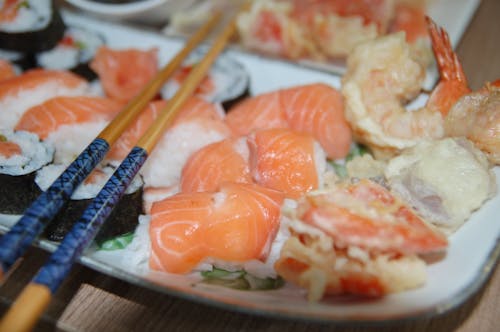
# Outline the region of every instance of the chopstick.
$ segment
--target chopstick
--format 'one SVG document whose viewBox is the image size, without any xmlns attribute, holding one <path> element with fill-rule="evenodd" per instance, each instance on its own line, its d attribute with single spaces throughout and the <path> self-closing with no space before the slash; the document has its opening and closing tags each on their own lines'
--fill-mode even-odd
<svg viewBox="0 0 500 332">
<path fill-rule="evenodd" d="M 175 95 L 167 104 L 156 121 L 139 140 L 135 146 L 123 161 L 71 230 L 65 237 L 57 249 L 28 285 L 24 289 L 0 323 L 0 332 L 7 331 L 27 331 L 31 329 L 50 302 L 52 295 L 69 272 L 73 263 L 77 260 L 96 235 L 100 227 L 108 216 L 146 160 L 149 154 L 161 137 L 164 131 L 170 124 L 186 100 L 194 91 L 203 78 L 218 55 L 222 51 L 236 29 L 236 22 L 234 17 L 218 36 L 202 60 L 193 69 Z"/>
<path fill-rule="evenodd" d="M 69 199 L 76 188 L 91 172 L 104 157 L 112 144 L 116 141 L 123 132 L 141 112 L 149 101 L 156 95 L 164 83 L 174 72 L 193 49 L 199 45 L 212 29 L 220 20 L 222 15 L 219 11 L 213 15 L 186 43 L 182 50 L 171 60 L 125 108 L 87 147 L 54 182 L 51 186 L 34 201 L 27 209 L 21 218 L 0 240 L 0 283 L 4 278 L 4 276 L 13 265 L 24 253 L 37 236 L 41 233 L 50 220 L 52 220 L 63 205 Z"/>
</svg>

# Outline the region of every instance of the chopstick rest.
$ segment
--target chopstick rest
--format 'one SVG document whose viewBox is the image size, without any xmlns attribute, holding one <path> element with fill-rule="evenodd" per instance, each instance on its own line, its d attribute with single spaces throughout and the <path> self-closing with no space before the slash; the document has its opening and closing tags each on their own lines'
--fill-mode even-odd
<svg viewBox="0 0 500 332">
<path fill-rule="evenodd" d="M 83 251 L 93 239 L 108 216 L 146 160 L 148 156 L 185 101 L 195 90 L 218 55 L 226 45 L 235 30 L 235 19 L 233 18 L 216 39 L 204 57 L 193 69 L 175 95 L 167 104 L 156 121 L 139 140 L 137 144 L 130 152 L 67 235 L 56 250 L 23 291 L 3 318 L 0 324 L 0 332 L 7 331 L 26 331 L 32 328 L 50 301 L 51 295 L 55 292 L 70 270 L 73 263 L 79 258 Z M 25 317 L 26 323 L 19 322 L 19 317 Z M 26 301 L 31 301 L 31 305 L 26 305 Z M 29 299 L 35 297 L 35 301 Z"/>
<path fill-rule="evenodd" d="M 219 11 L 213 15 L 186 43 L 182 50 L 170 61 L 126 107 L 70 165 L 54 182 L 54 183 L 29 206 L 21 218 L 0 240 L 0 281 L 4 278 L 4 274 L 11 268 L 19 257 L 23 255 L 29 246 L 55 216 L 77 187 L 92 171 L 108 152 L 109 148 L 140 113 L 146 105 L 158 92 L 164 83 L 182 63 L 186 57 L 208 34 L 219 21 L 222 15 Z"/>
</svg>

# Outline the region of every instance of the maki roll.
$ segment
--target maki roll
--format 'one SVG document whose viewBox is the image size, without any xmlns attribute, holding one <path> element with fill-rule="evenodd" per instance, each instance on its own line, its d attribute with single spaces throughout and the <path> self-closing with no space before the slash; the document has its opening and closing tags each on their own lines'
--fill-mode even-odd
<svg viewBox="0 0 500 332">
<path fill-rule="evenodd" d="M 56 216 L 46 229 L 43 235 L 49 240 L 58 242 L 62 240 L 66 234 L 70 231 L 74 224 L 81 216 L 86 208 L 97 195 L 114 171 L 114 168 L 108 166 L 95 169 L 91 174 L 76 190 L 73 194 L 70 200 Z M 143 214 L 142 201 L 142 196 L 143 192 L 142 187 L 143 183 L 141 177 L 136 177 L 112 212 L 108 219 L 110 221 L 105 223 L 97 235 L 95 240 L 99 244 L 111 239 L 134 231 L 138 223 L 139 214 Z M 42 190 L 46 190 L 52 183 L 64 170 L 66 166 L 53 164 L 45 167 L 37 172 L 35 180 Z"/>
<path fill-rule="evenodd" d="M 96 73 L 89 67 L 89 63 L 94 57 L 99 47 L 105 44 L 104 38 L 99 34 L 90 30 L 85 29 L 78 27 L 69 27 L 65 32 L 63 37 L 56 46 L 52 49 L 36 54 L 36 66 L 48 69 L 69 70 L 85 78 L 90 81 L 97 77 Z"/>
<path fill-rule="evenodd" d="M 0 59 L 8 62 L 14 65 L 19 72 L 29 69 L 34 67 L 35 65 L 34 57 L 30 54 L 10 50 L 0 49 Z"/>
<path fill-rule="evenodd" d="M 228 55 L 222 54 L 217 59 L 207 75 L 195 90 L 195 94 L 209 102 L 216 103 L 221 103 L 224 109 L 227 110 L 236 102 L 248 96 L 249 76 L 243 65 Z M 189 73 L 205 54 L 205 50 L 199 50 L 191 55 L 182 66 L 174 75 L 173 79 L 169 80 L 162 88 L 161 93 L 163 99 L 169 99 L 173 96 Z"/>
<path fill-rule="evenodd" d="M 5 0 L 0 2 L 1 6 L 0 11 L 0 45 L 4 49 L 27 53 L 34 53 L 53 48 L 59 41 L 63 37 L 65 26 L 59 12 L 54 4 L 53 0 Z"/>
<path fill-rule="evenodd" d="M 22 214 L 26 208 L 30 205 L 41 192 L 35 182 L 36 171 L 51 162 L 54 154 L 54 148 L 45 143 L 40 141 L 37 135 L 31 133 L 20 131 L 16 132 L 5 130 L 1 130 L 0 136 L 0 213 L 5 214 Z"/>
</svg>

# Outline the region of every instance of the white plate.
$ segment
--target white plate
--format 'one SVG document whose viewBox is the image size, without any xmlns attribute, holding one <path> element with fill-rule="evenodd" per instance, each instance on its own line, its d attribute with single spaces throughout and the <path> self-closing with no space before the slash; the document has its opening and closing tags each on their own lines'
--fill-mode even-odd
<svg viewBox="0 0 500 332">
<path fill-rule="evenodd" d="M 469 221 L 450 238 L 450 245 L 444 258 L 428 265 L 428 282 L 421 288 L 392 295 L 376 300 L 364 300 L 341 297 L 332 297 L 319 303 L 307 303 L 304 292 L 289 284 L 281 289 L 270 291 L 241 291 L 197 283 L 201 279 L 195 275 L 174 275 L 155 272 L 145 273 L 132 266 L 122 264 L 120 251 L 104 253 L 96 253 L 91 250 L 81 260 L 83 264 L 104 273 L 150 289 L 233 310 L 297 319 L 325 320 L 334 322 L 387 321 L 413 318 L 438 314 L 457 306 L 462 303 L 482 285 L 497 261 L 500 251 L 498 240 L 500 233 L 500 223 L 496 222 L 500 204 L 500 195 L 497 195 L 472 216 Z M 238 60 L 247 68 L 251 78 L 251 93 L 254 94 L 294 85 L 316 82 L 323 82 L 336 87 L 340 86 L 340 77 L 310 69 L 231 50 L 226 52 Z M 64 12 L 64 17 L 70 24 L 90 26 L 103 34 L 111 47 L 119 49 L 133 47 L 144 49 L 155 47 L 159 48 L 159 57 L 162 63 L 166 63 L 181 47 L 181 41 L 174 39 L 168 39 L 158 34 L 136 30 L 126 27 L 98 21 Z M 15 219 L 0 216 L 0 221 L 6 230 Z M 39 243 L 44 249 L 53 250 L 55 245 L 45 240 Z M 498 179 L 500 176 L 500 168 L 494 170 Z"/>
<path fill-rule="evenodd" d="M 90 0 L 66 0 L 67 2 L 83 11 L 89 12 L 104 18 L 116 20 L 131 20 L 150 24 L 165 23 L 168 19 L 170 15 L 176 11 L 186 8 L 196 0 L 185 0 L 181 1 L 169 0 L 143 0 L 120 4 L 107 3 Z"/>
</svg>

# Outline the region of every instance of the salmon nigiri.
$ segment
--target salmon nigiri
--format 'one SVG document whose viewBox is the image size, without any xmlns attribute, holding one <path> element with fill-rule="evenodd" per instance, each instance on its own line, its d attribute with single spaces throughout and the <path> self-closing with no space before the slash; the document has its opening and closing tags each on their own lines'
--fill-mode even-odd
<svg viewBox="0 0 500 332">
<path fill-rule="evenodd" d="M 270 247 L 279 227 L 280 208 L 284 198 L 282 193 L 253 184 L 224 183 L 218 192 L 201 192 L 185 194 L 178 194 L 159 202 L 154 203 L 152 209 L 152 217 L 149 231 L 151 240 L 151 250 L 150 265 L 151 269 L 175 273 L 188 273 L 199 264 L 204 258 L 212 258 L 235 262 L 242 262 L 253 259 L 263 260 L 267 257 Z"/>
<path fill-rule="evenodd" d="M 56 97 L 31 108 L 25 112 L 15 127 L 15 130 L 22 130 L 36 133 L 41 139 L 45 139 L 51 133 L 57 130 L 60 126 L 67 125 L 78 124 L 86 122 L 93 122 L 101 120 L 110 121 L 122 109 L 122 104 L 109 98 L 81 96 L 82 97 Z"/>
<path fill-rule="evenodd" d="M 207 145 L 196 152 L 189 158 L 182 170 L 180 187 L 182 192 L 186 193 L 190 192 L 211 191 L 216 191 L 221 183 L 226 182 L 251 183 L 252 181 L 250 174 L 248 159 L 249 153 L 246 139 L 242 137 L 238 139 L 231 138 L 218 142 Z"/>
<path fill-rule="evenodd" d="M 51 98 L 58 96 L 66 96 L 85 95 L 88 91 L 88 83 L 82 78 L 69 72 L 36 69 L 28 71 L 21 75 L 0 82 L 0 128 L 13 128 L 26 110 Z"/>
<path fill-rule="evenodd" d="M 310 134 L 295 132 L 288 129 L 271 129 L 257 131 L 250 135 L 248 139 L 250 150 L 250 166 L 253 178 L 258 183 L 264 186 L 277 190 L 283 191 L 288 197 L 296 199 L 307 192 L 320 187 L 322 175 L 326 168 L 325 153 Z"/>
<path fill-rule="evenodd" d="M 54 163 L 64 163 L 72 161 L 99 133 L 121 109 L 123 104 L 107 98 L 82 96 L 80 97 L 57 97 L 49 100 L 28 110 L 22 117 L 14 129 L 19 130 L 28 131 L 38 135 L 41 139 L 55 147 Z"/>
<path fill-rule="evenodd" d="M 308 133 L 314 136 L 320 143 L 326 152 L 328 157 L 333 159 L 345 157 L 349 150 L 352 140 L 350 128 L 344 116 L 344 109 L 341 94 L 335 89 L 325 84 L 318 83 L 289 88 L 260 95 L 244 101 L 233 108 L 226 117 L 226 121 L 236 135 L 246 135 L 257 129 L 287 128 Z"/>
<path fill-rule="evenodd" d="M 112 98 L 124 101 L 129 101 L 138 94 L 141 90 L 154 76 L 158 70 L 157 50 L 153 49 L 145 51 L 136 49 L 114 50 L 104 46 L 99 48 L 95 56 L 90 65 L 91 69 L 95 71 L 101 81 L 104 90 L 107 95 Z"/>
<path fill-rule="evenodd" d="M 207 102 L 202 99 L 197 97 L 192 97 L 182 107 L 173 124 L 164 133 L 141 170 L 145 183 L 145 187 L 168 187 L 176 184 L 180 181 L 181 171 L 189 156 L 199 149 L 207 145 L 227 138 L 231 136 L 231 132 L 227 125 L 223 120 L 223 110 L 212 104 Z"/>
<path fill-rule="evenodd" d="M 311 84 L 298 87 L 282 90 L 281 94 L 289 126 L 294 130 L 305 132 L 314 136 L 320 143 L 330 158 L 341 158 L 346 156 L 349 150 L 352 140 L 350 128 L 344 116 L 344 110 L 342 96 L 337 90 L 325 84 Z"/>
<path fill-rule="evenodd" d="M 235 107 L 231 108 L 226 117 L 226 121 L 235 135 L 246 135 L 257 129 L 283 128 L 287 128 L 288 126 L 285 113 L 281 103 L 280 93 L 277 91 L 256 96 L 245 100 L 237 104 Z"/>
</svg>

